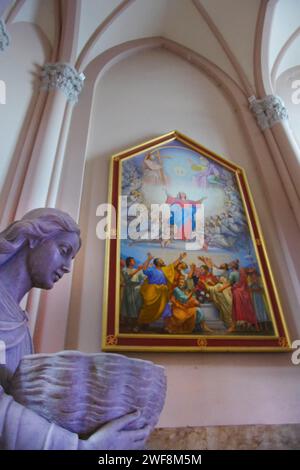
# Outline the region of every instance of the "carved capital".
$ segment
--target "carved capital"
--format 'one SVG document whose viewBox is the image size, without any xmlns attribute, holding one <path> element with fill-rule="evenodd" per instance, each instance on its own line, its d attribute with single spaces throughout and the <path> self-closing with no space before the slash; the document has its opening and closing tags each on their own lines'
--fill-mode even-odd
<svg viewBox="0 0 300 470">
<path fill-rule="evenodd" d="M 77 72 L 75 68 L 69 64 L 63 63 L 57 63 L 50 64 L 50 63 L 44 65 L 42 70 L 41 77 L 42 83 L 41 88 L 45 90 L 56 89 L 54 88 L 61 90 L 65 95 L 68 101 L 76 102 L 78 101 L 78 97 L 83 87 L 83 83 L 85 78 L 83 73 Z"/>
<path fill-rule="evenodd" d="M 268 95 L 262 99 L 257 100 L 254 96 L 249 98 L 250 109 L 255 116 L 259 126 L 263 130 L 272 127 L 276 123 L 282 121 L 288 118 L 288 114 L 284 104 L 281 98 L 277 96 L 273 95 Z"/>
<path fill-rule="evenodd" d="M 6 26 L 3 20 L 0 17 L 0 51 L 4 51 L 9 45 L 10 43 L 10 39 L 6 29 Z"/>
</svg>

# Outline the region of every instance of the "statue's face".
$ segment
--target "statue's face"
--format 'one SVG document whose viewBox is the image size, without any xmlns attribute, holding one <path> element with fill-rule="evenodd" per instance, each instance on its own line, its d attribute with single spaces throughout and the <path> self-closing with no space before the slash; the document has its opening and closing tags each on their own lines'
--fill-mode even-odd
<svg viewBox="0 0 300 470">
<path fill-rule="evenodd" d="M 70 272 L 72 260 L 78 252 L 80 245 L 79 236 L 75 233 L 67 232 L 63 232 L 52 239 L 47 240 L 30 249 L 29 252 L 27 262 L 28 270 L 33 286 L 44 289 L 51 289 L 58 280 L 61 279 L 64 274 Z"/>
</svg>

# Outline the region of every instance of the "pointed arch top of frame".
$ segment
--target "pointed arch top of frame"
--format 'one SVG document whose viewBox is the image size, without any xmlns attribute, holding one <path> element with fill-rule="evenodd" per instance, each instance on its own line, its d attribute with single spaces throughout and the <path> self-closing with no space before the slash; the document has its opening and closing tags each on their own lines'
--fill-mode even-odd
<svg viewBox="0 0 300 470">
<path fill-rule="evenodd" d="M 119 161 L 135 155 L 147 150 L 151 150 L 157 147 L 170 142 L 177 140 L 181 142 L 191 149 L 215 161 L 228 169 L 233 172 L 242 172 L 243 168 L 235 163 L 223 157 L 209 149 L 182 133 L 177 130 L 174 130 L 167 133 L 157 137 L 138 145 L 125 150 L 116 154 L 112 156 L 113 160 Z"/>
</svg>

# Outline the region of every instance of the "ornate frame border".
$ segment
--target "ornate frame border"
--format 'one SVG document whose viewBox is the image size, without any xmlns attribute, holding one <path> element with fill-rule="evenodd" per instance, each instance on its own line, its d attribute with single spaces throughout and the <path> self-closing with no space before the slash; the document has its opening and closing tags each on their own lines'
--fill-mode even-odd
<svg viewBox="0 0 300 470">
<path fill-rule="evenodd" d="M 263 235 L 246 176 L 243 168 L 227 160 L 204 147 L 178 131 L 173 131 L 112 156 L 110 171 L 108 200 L 114 207 L 118 209 L 118 197 L 120 193 L 121 175 L 121 161 L 147 150 L 154 149 L 164 144 L 177 140 L 194 150 L 222 164 L 235 173 L 247 217 L 252 238 L 254 242 L 256 251 L 272 311 L 273 321 L 276 334 L 272 336 L 263 336 L 257 337 L 245 336 L 189 335 L 185 337 L 177 335 L 143 335 L 119 333 L 117 288 L 120 276 L 118 264 L 120 248 L 118 238 L 106 239 L 105 274 L 103 305 L 102 350 L 107 351 L 195 352 L 286 352 L 291 351 L 291 344 L 289 335 L 266 249 Z M 114 299 L 113 303 L 107 300 Z"/>
</svg>

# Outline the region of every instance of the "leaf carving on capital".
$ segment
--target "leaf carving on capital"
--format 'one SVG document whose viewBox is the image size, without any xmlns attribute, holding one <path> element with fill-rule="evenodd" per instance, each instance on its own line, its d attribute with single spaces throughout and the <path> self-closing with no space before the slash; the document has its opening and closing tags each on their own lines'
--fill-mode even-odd
<svg viewBox="0 0 300 470">
<path fill-rule="evenodd" d="M 250 105 L 250 109 L 255 116 L 259 127 L 263 130 L 270 128 L 276 123 L 287 119 L 288 115 L 287 110 L 282 99 L 278 96 L 272 95 L 268 95 L 262 99 L 257 99 L 253 97 L 249 98 Z"/>
<path fill-rule="evenodd" d="M 6 26 L 3 20 L 0 17 L 0 51 L 3 51 L 8 47 L 10 43 L 10 39 L 6 29 Z"/>
<path fill-rule="evenodd" d="M 41 75 L 41 79 L 42 83 L 41 88 L 45 90 L 58 89 L 62 91 L 65 95 L 68 101 L 75 102 L 75 104 L 78 100 L 78 97 L 83 87 L 83 83 L 85 78 L 83 73 L 79 73 L 72 65 L 58 62 L 52 64 L 48 63 L 43 66 Z"/>
</svg>

